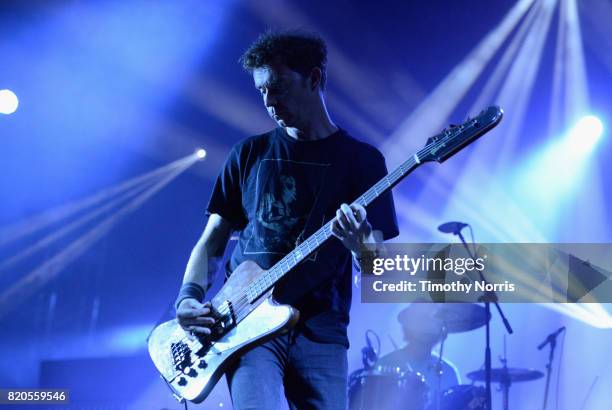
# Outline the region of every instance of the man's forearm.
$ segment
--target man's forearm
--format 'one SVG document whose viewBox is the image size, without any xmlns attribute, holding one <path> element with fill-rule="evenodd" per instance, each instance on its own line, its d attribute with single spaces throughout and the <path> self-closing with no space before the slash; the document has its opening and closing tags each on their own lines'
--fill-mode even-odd
<svg viewBox="0 0 612 410">
<path fill-rule="evenodd" d="M 211 285 L 214 279 L 214 275 L 218 266 L 218 258 L 211 258 L 208 256 L 208 252 L 203 241 L 199 241 L 194 247 L 189 258 L 182 283 L 194 282 L 206 289 Z"/>
<path fill-rule="evenodd" d="M 209 219 L 202 235 L 197 242 L 193 249 L 189 258 L 184 276 L 183 283 L 194 282 L 198 284 L 206 289 L 211 285 L 229 239 L 232 231 L 229 222 L 225 221 L 219 214 L 212 214 Z"/>
<path fill-rule="evenodd" d="M 211 286 L 214 280 L 214 276 L 217 270 L 219 258 L 212 257 L 208 257 L 209 253 L 204 245 L 199 241 L 193 249 L 189 259 L 183 279 L 183 283 L 175 304 L 176 310 L 184 299 L 195 299 L 200 302 L 204 300 L 206 292 Z"/>
</svg>

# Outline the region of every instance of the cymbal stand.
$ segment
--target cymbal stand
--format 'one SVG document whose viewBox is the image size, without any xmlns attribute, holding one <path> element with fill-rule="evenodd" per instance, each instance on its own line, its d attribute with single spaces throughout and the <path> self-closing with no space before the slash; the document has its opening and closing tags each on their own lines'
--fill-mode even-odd
<svg viewBox="0 0 612 410">
<path fill-rule="evenodd" d="M 513 330 L 500 307 L 496 293 L 493 291 L 485 291 L 479 300 L 484 303 L 486 311 L 486 323 L 485 328 L 486 336 L 485 359 L 486 388 L 487 402 L 487 410 L 492 410 L 491 374 L 491 359 L 490 336 L 490 325 L 491 311 L 490 304 L 493 303 L 497 310 L 508 333 L 512 334 Z M 472 260 L 476 260 L 476 256 L 468 246 L 460 230 L 457 234 Z M 481 281 L 487 284 L 489 283 L 485 278 L 482 270 L 478 270 Z"/>
<path fill-rule="evenodd" d="M 504 334 L 504 357 L 499 358 L 503 365 L 503 375 L 500 381 L 500 388 L 503 393 L 503 410 L 509 410 L 509 389 L 511 385 L 511 379 L 508 370 L 507 363 L 506 338 Z"/>
<path fill-rule="evenodd" d="M 441 330 L 442 338 L 440 344 L 437 363 L 436 363 L 435 367 L 437 383 L 437 388 L 435 396 L 435 409 L 440 410 L 441 402 L 441 396 L 442 390 L 441 392 L 442 367 L 443 353 L 444 343 L 446 339 L 448 334 L 446 325 L 443 325 Z"/>
</svg>

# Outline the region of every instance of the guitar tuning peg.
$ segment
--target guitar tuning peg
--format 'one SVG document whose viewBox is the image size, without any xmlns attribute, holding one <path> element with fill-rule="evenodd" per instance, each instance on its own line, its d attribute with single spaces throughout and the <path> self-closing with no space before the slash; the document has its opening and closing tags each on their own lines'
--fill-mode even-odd
<svg viewBox="0 0 612 410">
<path fill-rule="evenodd" d="M 432 137 L 428 138 L 428 139 L 426 143 L 426 145 L 428 145 L 437 141 L 439 139 L 436 137 Z M 446 131 L 442 131 L 443 133 Z"/>
</svg>

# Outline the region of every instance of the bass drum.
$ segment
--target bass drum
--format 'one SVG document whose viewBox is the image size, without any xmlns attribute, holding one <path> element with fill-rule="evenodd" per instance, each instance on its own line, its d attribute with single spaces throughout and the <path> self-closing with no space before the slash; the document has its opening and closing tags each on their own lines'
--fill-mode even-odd
<svg viewBox="0 0 612 410">
<path fill-rule="evenodd" d="M 471 385 L 458 385 L 450 388 L 443 392 L 440 403 L 440 410 L 486 410 L 487 405 L 486 390 L 484 387 Z M 434 410 L 434 408 L 430 406 L 430 410 Z"/>
<path fill-rule="evenodd" d="M 361 369 L 352 373 L 349 378 L 349 410 L 425 410 L 428 396 L 428 388 L 422 375 L 411 371 L 387 370 L 367 370 Z"/>
</svg>

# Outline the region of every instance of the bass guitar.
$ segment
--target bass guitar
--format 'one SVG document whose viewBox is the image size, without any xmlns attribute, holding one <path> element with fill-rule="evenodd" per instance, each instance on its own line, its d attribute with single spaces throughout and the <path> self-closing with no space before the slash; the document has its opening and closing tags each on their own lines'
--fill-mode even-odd
<svg viewBox="0 0 612 410">
<path fill-rule="evenodd" d="M 176 397 L 198 403 L 205 399 L 231 363 L 245 351 L 287 331 L 297 323 L 300 314 L 293 306 L 277 304 L 272 295 L 273 286 L 290 271 L 331 237 L 331 220 L 266 271 L 251 261 L 246 261 L 239 265 L 211 301 L 215 323 L 211 328 L 211 334 L 204 337 L 190 336 L 181 328 L 176 319 L 163 323 L 155 328 L 148 339 L 148 349 L 155 366 Z M 428 140 L 427 145 L 379 181 L 353 202 L 366 207 L 384 193 L 393 187 L 423 163 L 435 161 L 441 163 L 497 125 L 502 120 L 503 112 L 498 106 L 491 106 L 475 117 L 457 126 L 451 126 Z"/>
</svg>

